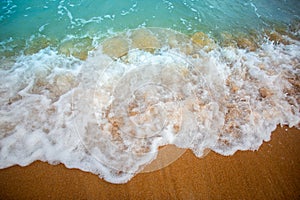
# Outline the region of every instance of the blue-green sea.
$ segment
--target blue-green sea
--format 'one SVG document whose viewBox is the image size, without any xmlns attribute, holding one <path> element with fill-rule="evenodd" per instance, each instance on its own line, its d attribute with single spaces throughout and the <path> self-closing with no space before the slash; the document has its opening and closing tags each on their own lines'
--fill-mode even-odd
<svg viewBox="0 0 300 200">
<path fill-rule="evenodd" d="M 242 33 L 248 34 L 249 31 L 253 31 L 272 30 L 277 27 L 285 27 L 299 19 L 300 2 L 296 0 L 292 0 L 284 1 L 280 0 L 266 1 L 195 1 L 155 1 L 102 1 L 48 1 L 43 0 L 39 1 L 0 1 L 0 29 L 1 53 L 5 51 L 4 55 L 18 54 L 27 48 L 32 48 L 37 51 L 48 46 L 52 47 L 56 47 L 66 40 L 76 40 L 76 42 L 82 42 L 89 46 L 92 45 L 90 40 L 99 42 L 102 38 L 107 37 L 112 33 L 119 32 L 140 27 L 151 27 L 170 28 L 188 35 L 198 31 L 203 32 L 217 38 L 219 34 L 225 31 L 229 32 L 233 34 Z M 42 40 L 42 44 L 31 47 L 32 43 L 39 41 Z"/>
<path fill-rule="evenodd" d="M 1 0 L 0 8 L 0 168 L 5 168 L 16 164 L 26 166 L 38 159 L 53 164 L 62 163 L 67 167 L 91 172 L 112 183 L 124 183 L 140 172 L 153 171 L 159 168 L 148 165 L 170 144 L 178 147 L 177 153 L 161 163 L 161 168 L 173 162 L 187 149 L 191 149 L 197 157 L 201 157 L 211 150 L 223 155 L 231 155 L 240 150 L 257 150 L 263 142 L 268 140 L 278 125 L 286 125 L 299 128 L 300 114 L 300 1 L 296 0 L 173 0 L 128 0 L 124 1 L 110 0 L 27 0 Z"/>
</svg>

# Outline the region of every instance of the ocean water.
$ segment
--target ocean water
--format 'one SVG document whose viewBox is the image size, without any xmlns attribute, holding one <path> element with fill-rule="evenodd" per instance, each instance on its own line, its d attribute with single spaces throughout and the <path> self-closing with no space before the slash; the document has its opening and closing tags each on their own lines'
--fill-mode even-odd
<svg viewBox="0 0 300 200">
<path fill-rule="evenodd" d="M 26 166 L 38 159 L 53 164 L 63 163 L 67 168 L 76 168 L 93 173 L 111 183 L 125 183 L 138 173 L 159 169 L 175 161 L 187 149 L 191 149 L 197 157 L 201 157 L 211 150 L 223 155 L 231 155 L 240 150 L 258 150 L 262 143 L 270 140 L 271 133 L 279 124 L 299 128 L 300 114 L 300 2 L 296 0 L 256 0 L 240 1 L 196 0 L 174 1 L 161 0 L 145 1 L 88 0 L 84 1 L 50 0 L 31 1 L 3 0 L 0 4 L 0 162 L 0 169 L 16 165 Z M 147 167 L 162 151 L 167 153 L 159 166 Z M 173 150 L 170 145 L 178 147 Z"/>
</svg>

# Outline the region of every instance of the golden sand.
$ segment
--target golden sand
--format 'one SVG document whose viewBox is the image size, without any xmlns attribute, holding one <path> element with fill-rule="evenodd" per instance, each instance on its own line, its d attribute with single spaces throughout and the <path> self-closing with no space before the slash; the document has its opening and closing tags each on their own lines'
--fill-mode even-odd
<svg viewBox="0 0 300 200">
<path fill-rule="evenodd" d="M 128 183 L 119 185 L 106 182 L 95 175 L 74 169 L 66 169 L 62 164 L 54 166 L 41 162 L 36 162 L 26 167 L 15 166 L 7 169 L 0 170 L 0 199 L 252 199 L 300 199 L 300 131 L 294 128 L 286 130 L 286 127 L 278 128 L 272 135 L 271 141 L 264 143 L 258 151 L 250 151 L 238 152 L 232 156 L 227 157 L 211 152 L 205 157 L 200 159 L 195 157 L 191 151 L 186 151 L 178 160 L 167 167 L 160 170 L 149 173 L 142 173 L 137 175 Z"/>
</svg>

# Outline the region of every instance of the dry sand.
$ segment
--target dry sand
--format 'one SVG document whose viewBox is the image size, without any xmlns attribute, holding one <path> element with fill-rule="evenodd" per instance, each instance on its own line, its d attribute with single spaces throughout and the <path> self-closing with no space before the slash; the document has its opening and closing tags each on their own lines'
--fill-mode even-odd
<svg viewBox="0 0 300 200">
<path fill-rule="evenodd" d="M 42 162 L 36 162 L 27 167 L 22 167 L 16 166 L 6 169 L 0 170 L 0 199 L 252 199 L 300 199 L 300 131 L 293 128 L 285 131 L 286 127 L 282 128 L 278 128 L 273 134 L 270 142 L 264 143 L 258 151 L 251 151 L 237 152 L 234 156 L 225 157 L 212 152 L 202 159 L 196 158 L 190 151 L 186 151 L 184 155 L 167 167 L 155 172 L 138 174 L 130 181 L 126 184 L 118 185 L 108 183 L 100 179 L 95 175 L 74 169 L 67 169 L 62 165 L 53 166 Z"/>
</svg>

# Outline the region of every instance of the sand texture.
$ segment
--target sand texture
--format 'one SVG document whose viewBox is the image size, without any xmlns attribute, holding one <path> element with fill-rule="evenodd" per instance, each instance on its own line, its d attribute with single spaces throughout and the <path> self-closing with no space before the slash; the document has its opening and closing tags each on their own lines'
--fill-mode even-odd
<svg viewBox="0 0 300 200">
<path fill-rule="evenodd" d="M 211 152 L 205 157 L 200 159 L 195 157 L 191 151 L 186 151 L 183 156 L 167 167 L 155 172 L 139 174 L 126 184 L 117 185 L 106 182 L 100 179 L 95 175 L 75 169 L 66 169 L 62 164 L 54 166 L 41 162 L 36 162 L 26 167 L 15 166 L 7 169 L 0 170 L 0 199 L 300 199 L 300 131 L 294 128 L 286 130 L 288 128 L 284 127 L 276 130 L 272 135 L 271 141 L 264 143 L 258 151 L 252 151 L 238 152 L 232 156 L 227 157 Z"/>
</svg>

